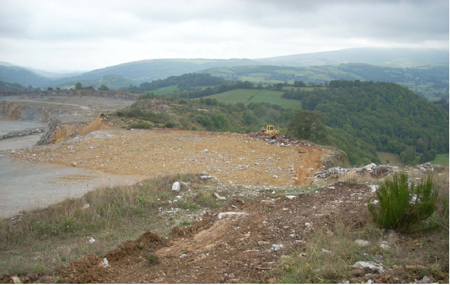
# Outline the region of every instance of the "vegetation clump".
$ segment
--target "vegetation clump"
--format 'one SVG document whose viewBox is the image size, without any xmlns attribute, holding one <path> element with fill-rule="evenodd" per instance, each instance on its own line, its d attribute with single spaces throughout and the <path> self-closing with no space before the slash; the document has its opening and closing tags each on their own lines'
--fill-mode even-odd
<svg viewBox="0 0 450 285">
<path fill-rule="evenodd" d="M 425 180 L 421 180 L 417 186 L 414 183 L 408 184 L 408 177 L 405 173 L 393 176 L 392 180 L 388 179 L 385 182 L 376 193 L 378 203 L 373 202 L 369 204 L 369 210 L 372 216 L 373 220 L 379 227 L 387 229 L 406 229 L 413 225 L 430 217 L 435 212 L 435 202 L 439 193 L 433 189 L 433 181 L 430 176 Z"/>
</svg>

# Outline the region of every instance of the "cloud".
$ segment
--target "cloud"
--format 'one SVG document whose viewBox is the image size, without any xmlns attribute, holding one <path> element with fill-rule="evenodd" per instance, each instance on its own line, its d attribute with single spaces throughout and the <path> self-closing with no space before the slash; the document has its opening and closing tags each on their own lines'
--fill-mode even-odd
<svg viewBox="0 0 450 285">
<path fill-rule="evenodd" d="M 0 60 L 41 68 L 50 67 L 55 68 L 62 63 L 77 69 L 98 68 L 127 61 L 155 58 L 192 57 L 228 58 L 235 57 L 255 58 L 365 46 L 382 47 L 419 47 L 448 49 L 449 22 L 449 2 L 444 0 L 410 1 L 393 0 L 377 1 L 343 0 L 305 0 L 301 1 L 241 0 L 206 1 L 192 0 L 150 1 L 76 0 L 57 1 L 41 0 L 24 0 L 18 1 L 0 0 Z"/>
</svg>

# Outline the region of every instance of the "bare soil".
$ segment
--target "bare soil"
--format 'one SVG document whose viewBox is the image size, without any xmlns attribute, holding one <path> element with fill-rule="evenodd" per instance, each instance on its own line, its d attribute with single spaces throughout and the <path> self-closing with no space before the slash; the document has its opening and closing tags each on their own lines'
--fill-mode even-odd
<svg viewBox="0 0 450 285">
<path fill-rule="evenodd" d="M 259 138 L 255 138 L 245 134 L 227 133 L 216 133 L 161 129 L 149 130 L 127 130 L 110 128 L 100 131 L 96 131 L 86 136 L 76 138 L 64 143 L 27 150 L 18 151 L 13 157 L 32 163 L 50 163 L 65 166 L 72 166 L 111 174 L 132 175 L 147 178 L 176 173 L 197 173 L 206 172 L 221 181 L 228 184 L 272 186 L 307 185 L 312 181 L 313 173 L 322 170 L 321 159 L 326 151 L 318 147 L 303 145 L 299 143 L 286 146 L 282 144 L 271 144 Z M 104 124 L 94 121 L 96 127 L 103 128 Z"/>
<path fill-rule="evenodd" d="M 311 238 L 314 232 L 327 224 L 331 232 L 337 216 L 343 223 L 351 228 L 361 227 L 367 217 L 365 201 L 374 194 L 367 185 L 347 183 L 337 183 L 331 188 L 323 188 L 317 193 L 307 194 L 293 199 L 283 198 L 271 199 L 263 196 L 244 203 L 238 200 L 232 201 L 227 209 L 206 214 L 198 221 L 189 227 L 182 229 L 175 227 L 172 235 L 168 240 L 154 233 L 148 232 L 135 241 L 126 242 L 105 256 L 110 266 L 103 265 L 103 257 L 91 255 L 74 262 L 72 267 L 59 270 L 58 282 L 69 283 L 236 283 L 270 282 L 277 274 L 273 269 L 279 265 L 283 255 L 288 255 L 294 250 L 300 251 Z"/>
</svg>

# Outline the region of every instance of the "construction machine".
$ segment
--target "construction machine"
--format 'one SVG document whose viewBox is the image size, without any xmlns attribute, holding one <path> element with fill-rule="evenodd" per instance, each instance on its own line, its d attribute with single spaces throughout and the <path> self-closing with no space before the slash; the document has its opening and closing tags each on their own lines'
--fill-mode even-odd
<svg viewBox="0 0 450 285">
<path fill-rule="evenodd" d="M 261 128 L 260 132 L 258 132 L 262 135 L 269 136 L 272 138 L 274 138 L 279 134 L 279 130 L 277 130 L 273 125 L 268 125 L 265 127 Z"/>
</svg>

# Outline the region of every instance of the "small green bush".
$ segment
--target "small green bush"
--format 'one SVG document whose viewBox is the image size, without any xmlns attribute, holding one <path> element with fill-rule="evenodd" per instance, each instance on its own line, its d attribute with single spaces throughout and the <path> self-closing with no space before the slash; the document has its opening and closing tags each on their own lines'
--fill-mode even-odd
<svg viewBox="0 0 450 285">
<path fill-rule="evenodd" d="M 372 216 L 373 220 L 379 227 L 389 229 L 405 229 L 431 216 L 435 210 L 435 202 L 437 198 L 438 192 L 433 190 L 433 181 L 430 176 L 425 180 L 421 180 L 416 187 L 413 183 L 408 187 L 408 176 L 404 174 L 399 175 L 395 175 L 392 180 L 387 179 L 376 193 L 379 203 L 375 204 L 373 202 L 368 204 L 369 210 Z"/>
<path fill-rule="evenodd" d="M 129 129 L 133 128 L 134 129 L 150 129 L 151 127 L 151 125 L 145 122 L 144 122 L 140 121 L 142 122 L 132 123 L 129 125 Z"/>
</svg>

